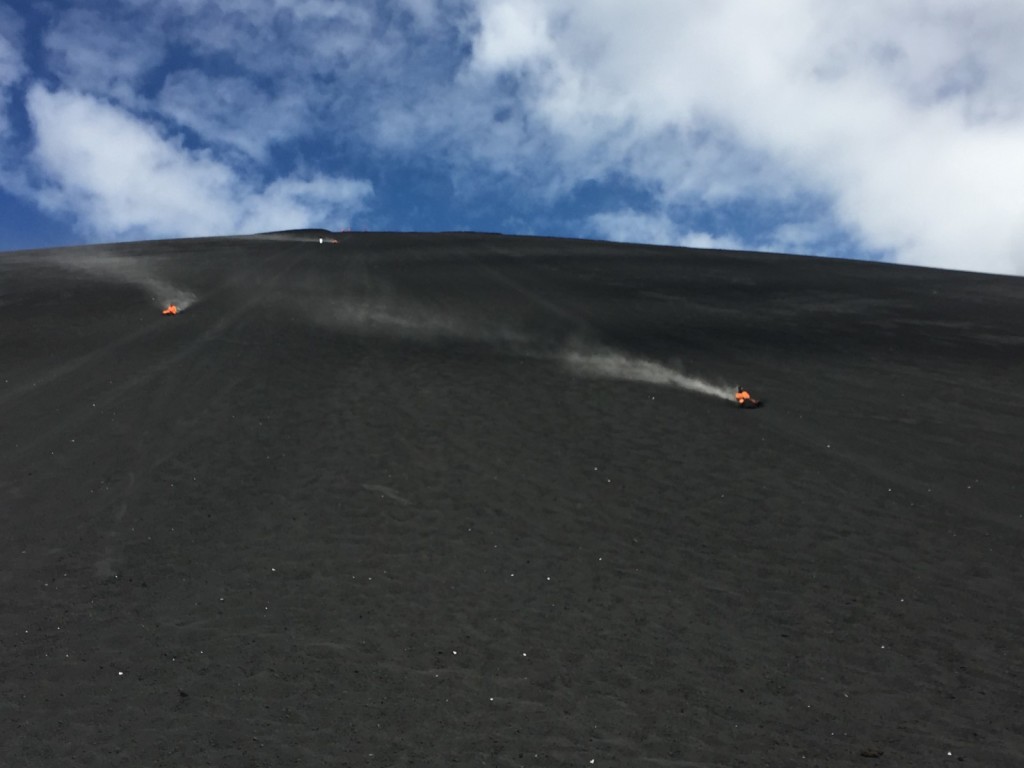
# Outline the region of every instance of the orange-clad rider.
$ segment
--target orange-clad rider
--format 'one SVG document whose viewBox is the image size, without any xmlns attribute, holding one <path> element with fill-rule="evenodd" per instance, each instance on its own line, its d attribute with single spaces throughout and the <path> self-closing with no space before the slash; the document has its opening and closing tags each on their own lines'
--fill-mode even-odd
<svg viewBox="0 0 1024 768">
<path fill-rule="evenodd" d="M 742 387 L 738 387 L 735 396 L 738 407 L 745 408 L 758 407 L 761 402 L 751 397 L 749 392 Z"/>
</svg>

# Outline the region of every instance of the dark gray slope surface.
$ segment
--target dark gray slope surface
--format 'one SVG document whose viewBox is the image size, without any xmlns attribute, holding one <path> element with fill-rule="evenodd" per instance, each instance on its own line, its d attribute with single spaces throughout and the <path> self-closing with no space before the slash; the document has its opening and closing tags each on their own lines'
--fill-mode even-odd
<svg viewBox="0 0 1024 768">
<path fill-rule="evenodd" d="M 1024 616 L 1020 586 L 1024 581 L 1024 280 L 849 262 L 494 236 L 342 234 L 337 246 L 283 236 L 146 243 L 0 255 L 0 743 L 7 766 L 267 765 L 694 766 L 1024 764 Z M 724 399 L 646 382 L 578 375 L 568 362 L 642 359 L 727 387 L 742 383 L 768 402 L 760 411 L 739 411 Z M 177 317 L 159 314 L 170 300 L 186 307 Z"/>
</svg>

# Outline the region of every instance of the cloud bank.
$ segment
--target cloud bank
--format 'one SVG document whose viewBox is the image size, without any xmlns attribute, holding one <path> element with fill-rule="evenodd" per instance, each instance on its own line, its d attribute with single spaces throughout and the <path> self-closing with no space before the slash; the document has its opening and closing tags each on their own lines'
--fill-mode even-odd
<svg viewBox="0 0 1024 768">
<path fill-rule="evenodd" d="M 771 2 L 678 3 L 650 0 L 635 3 L 483 0 L 472 65 L 483 77 L 514 76 L 521 82 L 525 111 L 552 133 L 561 167 L 572 167 L 575 158 L 586 158 L 590 173 L 624 172 L 655 190 L 656 206 L 644 215 L 629 208 L 594 216 L 596 229 L 612 237 L 627 223 L 646 221 L 660 241 L 685 241 L 689 229 L 673 217 L 674 209 L 764 201 L 767 208 L 781 201 L 788 216 L 751 239 L 785 247 L 788 231 L 844 232 L 863 248 L 913 264 L 984 268 L 1007 272 L 1024 272 L 1024 187 L 1017 182 L 1024 170 L 1024 110 L 1021 67 L 1013 65 L 1015 40 L 1024 30 L 1024 6 L 995 0 L 968 5 L 953 2 L 861 3 L 856 8 L 798 0 Z M 806 199 L 825 202 L 804 219 L 798 215 Z"/>
<path fill-rule="evenodd" d="M 480 228 L 726 248 L 737 247 L 887 259 L 914 264 L 1024 274 L 1024 70 L 1018 65 L 1017 42 L 1024 37 L 1024 6 L 1014 0 L 907 0 L 897 6 L 877 0 L 847 5 L 806 0 L 689 2 L 658 0 L 390 0 L 374 4 L 345 0 L 169 0 L 156 6 L 136 0 L 102 0 L 86 8 L 58 2 L 47 21 L 0 6 L 0 131 L 5 190 L 96 238 L 223 233 L 294 226 L 346 226 L 356 216 L 373 228 Z"/>
<path fill-rule="evenodd" d="M 267 184 L 240 176 L 233 168 L 206 151 L 188 150 L 180 139 L 161 135 L 155 128 L 112 105 L 83 94 L 66 91 L 50 92 L 38 84 L 28 92 L 27 111 L 34 125 L 37 143 L 32 157 L 49 182 L 40 192 L 40 201 L 48 210 L 72 212 L 91 232 L 120 238 L 193 235 L 310 226 L 340 211 L 357 209 L 372 190 L 366 182 L 346 179 L 284 177 Z"/>
</svg>

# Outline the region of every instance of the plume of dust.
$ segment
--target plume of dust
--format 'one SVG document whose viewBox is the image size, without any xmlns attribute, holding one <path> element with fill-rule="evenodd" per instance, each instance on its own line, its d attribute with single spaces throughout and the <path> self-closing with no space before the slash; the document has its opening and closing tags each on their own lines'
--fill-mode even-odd
<svg viewBox="0 0 1024 768">
<path fill-rule="evenodd" d="M 572 372 L 578 375 L 640 382 L 672 387 L 730 401 L 734 400 L 734 389 L 728 385 L 710 382 L 656 362 L 593 346 L 580 340 L 571 341 L 560 352 L 547 346 L 542 340 L 502 323 L 473 321 L 413 302 L 380 296 L 354 296 L 323 301 L 308 298 L 300 305 L 307 317 L 319 325 L 355 335 L 402 338 L 426 342 L 444 340 L 464 340 L 488 343 L 499 349 L 547 359 L 557 358 Z"/>
<path fill-rule="evenodd" d="M 515 330 L 499 325 L 469 322 L 456 316 L 407 301 L 396 301 L 383 298 L 356 297 L 351 299 L 335 299 L 310 310 L 308 301 L 306 309 L 318 325 L 358 335 L 413 339 L 421 341 L 463 340 L 501 344 L 525 343 L 526 338 Z"/>
<path fill-rule="evenodd" d="M 141 288 L 162 308 L 174 304 L 180 313 L 198 300 L 193 292 L 178 287 L 156 275 L 137 260 L 105 254 L 88 254 L 71 256 L 63 255 L 55 259 L 56 264 L 64 268 L 87 273 L 105 280 L 135 285 Z"/>
<path fill-rule="evenodd" d="M 562 360 L 573 372 L 584 376 L 642 382 L 673 387 L 731 401 L 734 396 L 732 388 L 725 385 L 712 383 L 698 377 L 688 375 L 662 364 L 640 358 L 636 358 L 608 350 L 583 351 L 571 350 L 563 354 Z"/>
</svg>

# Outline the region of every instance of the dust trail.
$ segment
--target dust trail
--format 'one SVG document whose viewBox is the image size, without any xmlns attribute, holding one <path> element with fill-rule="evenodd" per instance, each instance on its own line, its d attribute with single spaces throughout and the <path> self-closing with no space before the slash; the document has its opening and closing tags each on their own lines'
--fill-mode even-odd
<svg viewBox="0 0 1024 768">
<path fill-rule="evenodd" d="M 181 312 L 197 301 L 197 296 L 192 292 L 174 285 L 168 281 L 161 278 L 137 259 L 132 259 L 105 254 L 78 254 L 55 257 L 52 262 L 63 268 L 83 272 L 106 280 L 135 285 L 143 289 L 161 309 L 173 303 Z"/>
<path fill-rule="evenodd" d="M 553 339 L 534 336 L 501 323 L 488 322 L 480 317 L 476 322 L 407 301 L 361 297 L 322 304 L 309 314 L 319 325 L 355 335 L 402 338 L 428 343 L 447 340 L 482 342 L 500 352 L 541 359 L 556 360 L 576 375 L 641 382 L 681 389 L 730 401 L 734 399 L 735 388 L 691 375 L 664 364 L 636 357 L 578 340 L 571 340 L 560 347 Z"/>
<path fill-rule="evenodd" d="M 527 343 L 527 337 L 515 330 L 499 323 L 475 322 L 408 301 L 394 301 L 384 298 L 360 297 L 326 302 L 314 308 L 306 306 L 307 313 L 316 324 L 355 335 L 411 339 L 424 343 L 455 340 L 489 343 L 500 346 Z"/>
<path fill-rule="evenodd" d="M 430 306 L 406 297 L 395 296 L 387 285 L 370 285 L 366 275 L 354 270 L 352 283 L 356 290 L 347 296 L 320 297 L 315 287 L 300 301 L 290 300 L 291 307 L 316 325 L 354 336 L 385 337 L 428 343 L 451 341 L 466 341 L 490 346 L 496 353 L 556 362 L 576 375 L 641 382 L 681 389 L 733 402 L 735 389 L 727 384 L 709 381 L 661 363 L 625 354 L 602 346 L 583 337 L 551 331 L 532 333 L 524 327 L 526 318 L 494 318 L 478 312 L 461 313 L 453 307 Z"/>
<path fill-rule="evenodd" d="M 694 376 L 688 375 L 660 363 L 629 356 L 609 350 L 596 349 L 591 351 L 571 350 L 562 354 L 562 361 L 571 370 L 579 375 L 601 378 L 607 378 L 641 382 L 674 387 L 706 395 L 731 401 L 734 396 L 732 388 L 726 385 L 713 383 Z"/>
</svg>

